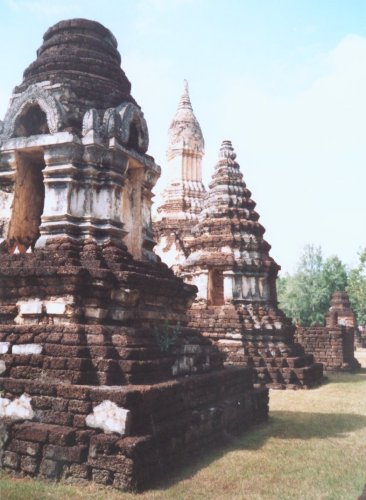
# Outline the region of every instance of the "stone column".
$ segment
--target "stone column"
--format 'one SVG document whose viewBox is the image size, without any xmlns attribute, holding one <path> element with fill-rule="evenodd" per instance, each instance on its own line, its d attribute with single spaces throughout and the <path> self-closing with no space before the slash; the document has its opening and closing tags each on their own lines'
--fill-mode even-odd
<svg viewBox="0 0 366 500">
<path fill-rule="evenodd" d="M 230 302 L 233 300 L 233 296 L 234 280 L 235 273 L 233 271 L 229 270 L 230 271 L 225 271 L 223 272 L 224 280 L 224 297 L 225 303 Z"/>
<path fill-rule="evenodd" d="M 16 171 L 16 154 L 14 150 L 1 154 L 0 173 L 0 244 L 6 240 L 8 235 L 9 225 L 11 217 L 11 212 L 14 193 L 14 187 Z"/>
</svg>

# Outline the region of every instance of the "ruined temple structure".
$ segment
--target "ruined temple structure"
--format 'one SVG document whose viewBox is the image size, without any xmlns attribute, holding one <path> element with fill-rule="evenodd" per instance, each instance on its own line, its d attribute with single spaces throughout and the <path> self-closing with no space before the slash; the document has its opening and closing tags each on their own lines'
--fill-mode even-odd
<svg viewBox="0 0 366 500">
<path fill-rule="evenodd" d="M 15 89 L 0 134 L 0 454 L 2 467 L 19 473 L 54 478 L 83 478 L 125 489 L 143 487 L 170 467 L 218 442 L 228 433 L 247 428 L 252 423 L 266 420 L 268 409 L 268 389 L 253 388 L 252 369 L 244 367 L 223 367 L 222 355 L 211 342 L 188 324 L 187 309 L 194 300 L 196 288 L 184 282 L 154 255 L 151 221 L 152 189 L 160 174 L 160 169 L 148 153 L 148 130 L 143 114 L 130 93 L 130 83 L 120 66 L 121 61 L 115 38 L 108 29 L 93 21 L 77 19 L 58 23 L 46 32 L 36 60 L 25 70 L 23 82 Z M 198 168 L 203 151 L 199 144 L 188 156 Z M 178 115 L 184 118 L 189 99 L 185 95 Z M 177 144 L 177 154 L 185 158 L 184 147 Z"/>
<path fill-rule="evenodd" d="M 331 298 L 330 306 L 329 310 L 326 315 L 326 326 L 337 324 L 352 328 L 357 329 L 357 321 L 356 316 L 354 312 L 351 307 L 349 297 L 347 292 L 343 292 L 335 291 Z"/>
<path fill-rule="evenodd" d="M 357 371 L 362 367 L 354 355 L 354 348 L 356 341 L 356 336 L 358 332 L 356 316 L 351 308 L 347 292 L 335 292 L 332 297 L 330 307 L 325 317 L 325 326 L 305 327 L 297 327 L 295 334 L 296 341 L 300 343 L 304 348 L 305 352 L 313 354 L 316 361 L 322 363 L 326 371 Z"/>
<path fill-rule="evenodd" d="M 156 252 L 188 283 L 195 284 L 198 288 L 197 298 L 190 311 L 190 326 L 200 329 L 206 338 L 210 338 L 224 355 L 227 363 L 254 367 L 255 381 L 258 385 L 263 384 L 273 388 L 307 388 L 318 384 L 322 377 L 322 365 L 314 362 L 311 354 L 305 354 L 301 346 L 294 343 L 294 328 L 291 322 L 277 306 L 276 279 L 279 267 L 269 255 L 270 245 L 263 239 L 264 227 L 258 222 L 259 216 L 255 210 L 255 204 L 245 183 L 231 142 L 223 141 L 208 191 L 200 200 L 201 210 L 190 221 L 189 232 L 188 225 L 181 231 L 181 208 L 175 199 L 173 190 L 169 188 L 164 192 L 164 203 L 158 210 L 158 220 L 153 224 L 157 243 Z M 196 127 L 192 119 L 191 132 L 194 139 Z M 174 225 L 174 210 L 180 211 Z M 170 137 L 175 135 L 170 128 Z M 189 141 L 187 133 L 184 140 Z"/>
<path fill-rule="evenodd" d="M 354 344 L 356 348 L 366 348 L 366 333 L 364 329 L 359 327 L 356 316 L 351 307 L 349 297 L 346 292 L 335 292 L 331 300 L 331 306 L 326 316 L 326 325 L 328 326 L 329 323 L 342 325 L 354 330 Z"/>
</svg>

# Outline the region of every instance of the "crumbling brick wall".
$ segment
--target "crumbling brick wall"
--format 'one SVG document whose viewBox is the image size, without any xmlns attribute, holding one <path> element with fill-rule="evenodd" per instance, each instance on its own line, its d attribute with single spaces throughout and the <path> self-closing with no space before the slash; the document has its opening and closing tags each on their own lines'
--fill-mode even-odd
<svg viewBox="0 0 366 500">
<path fill-rule="evenodd" d="M 298 327 L 295 333 L 295 341 L 302 345 L 306 353 L 313 354 L 315 361 L 323 364 L 326 371 L 351 371 L 359 369 L 360 365 L 354 356 L 354 328 L 341 325 L 337 325 L 330 327 L 321 326 L 309 327 Z"/>
</svg>

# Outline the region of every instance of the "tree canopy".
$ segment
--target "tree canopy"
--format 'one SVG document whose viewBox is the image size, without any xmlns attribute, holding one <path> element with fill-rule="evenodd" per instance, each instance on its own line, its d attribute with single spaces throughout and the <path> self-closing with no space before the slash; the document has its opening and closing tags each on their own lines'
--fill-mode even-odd
<svg viewBox="0 0 366 500">
<path fill-rule="evenodd" d="M 278 299 L 281 307 L 287 315 L 291 317 L 294 321 L 304 326 L 307 326 L 324 323 L 324 316 L 329 308 L 331 296 L 336 291 L 345 291 L 348 284 L 348 275 L 347 268 L 337 256 L 333 256 L 326 259 L 323 258 L 321 247 L 312 245 L 307 245 L 304 249 L 299 261 L 296 271 L 293 275 L 288 275 L 278 279 Z M 365 287 L 365 299 L 366 297 L 366 285 Z M 366 263 L 366 253 L 365 255 L 365 265 Z"/>
</svg>

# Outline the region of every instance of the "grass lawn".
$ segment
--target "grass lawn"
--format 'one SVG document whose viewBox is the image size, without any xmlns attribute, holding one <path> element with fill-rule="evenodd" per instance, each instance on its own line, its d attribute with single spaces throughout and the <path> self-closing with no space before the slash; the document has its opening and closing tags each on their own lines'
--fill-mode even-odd
<svg viewBox="0 0 366 500">
<path fill-rule="evenodd" d="M 360 352 L 358 356 L 364 367 L 362 373 L 331 375 L 328 383 L 314 390 L 306 391 L 270 391 L 270 422 L 242 436 L 221 449 L 187 467 L 144 494 L 135 495 L 119 493 L 112 489 L 89 484 L 77 485 L 48 483 L 43 481 L 17 478 L 0 472 L 0 499 L 102 499 L 157 499 L 161 498 L 182 499 L 217 499 L 221 498 L 236 499 L 330 499 L 355 500 L 361 493 L 366 481 L 366 351 Z"/>
</svg>

